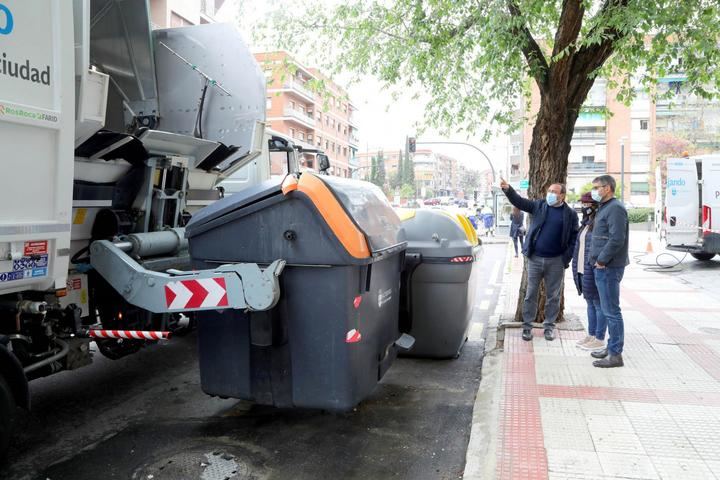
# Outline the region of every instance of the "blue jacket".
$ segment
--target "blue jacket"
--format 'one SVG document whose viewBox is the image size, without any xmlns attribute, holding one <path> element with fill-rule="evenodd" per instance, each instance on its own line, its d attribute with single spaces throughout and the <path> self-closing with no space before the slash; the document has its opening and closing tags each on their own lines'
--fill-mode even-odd
<svg viewBox="0 0 720 480">
<path fill-rule="evenodd" d="M 628 247 L 629 227 L 627 211 L 624 206 L 619 200 L 613 198 L 601 204 L 594 220 L 594 233 L 590 256 L 593 262 L 598 262 L 608 267 L 624 267 L 629 264 Z"/>
<path fill-rule="evenodd" d="M 507 190 L 504 192 L 511 204 L 524 211 L 530 214 L 532 219 L 523 246 L 523 254 L 527 257 L 531 257 L 535 250 L 535 246 L 538 235 L 544 224 L 547 217 L 548 209 L 551 208 L 544 199 L 540 200 L 531 200 L 521 197 L 510 185 Z M 570 265 L 578 233 L 578 217 L 576 212 L 566 204 L 563 204 L 563 228 L 560 240 L 563 251 L 563 262 L 566 268 Z"/>
<path fill-rule="evenodd" d="M 590 255 L 593 231 L 588 230 L 585 236 L 584 255 L 584 274 L 578 274 L 578 261 L 580 242 L 580 234 L 583 229 L 588 229 L 588 223 L 583 223 L 576 242 L 573 255 L 572 264 L 573 279 L 578 290 L 578 294 L 582 294 L 587 300 L 599 299 L 599 295 L 597 289 L 594 278 L 594 262 L 591 260 Z"/>
</svg>

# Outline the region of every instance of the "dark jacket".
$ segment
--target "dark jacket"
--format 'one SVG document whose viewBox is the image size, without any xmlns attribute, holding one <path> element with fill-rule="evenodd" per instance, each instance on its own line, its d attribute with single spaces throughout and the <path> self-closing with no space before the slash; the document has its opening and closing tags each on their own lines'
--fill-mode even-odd
<svg viewBox="0 0 720 480">
<path fill-rule="evenodd" d="M 521 197 L 511 186 L 504 192 L 511 204 L 533 216 L 523 246 L 523 254 L 529 258 L 533 255 L 535 248 L 535 244 L 539 233 L 546 220 L 549 208 L 555 208 L 549 206 L 545 200 L 531 200 Z M 563 251 L 563 261 L 566 269 L 571 261 L 577 237 L 579 223 L 577 213 L 564 202 L 563 207 L 563 227 L 560 240 Z"/>
<path fill-rule="evenodd" d="M 513 238 L 519 237 L 525 235 L 524 228 L 524 212 L 520 211 L 517 216 L 511 213 L 511 221 L 509 237 Z M 523 230 L 520 229 L 523 228 Z"/>
<path fill-rule="evenodd" d="M 627 211 L 624 206 L 619 200 L 613 198 L 601 204 L 595 218 L 590 256 L 593 263 L 598 262 L 608 267 L 623 267 L 629 264 L 628 250 L 629 230 L 629 225 Z"/>
<path fill-rule="evenodd" d="M 583 295 L 587 300 L 599 299 L 599 295 L 595 284 L 593 268 L 594 264 L 590 257 L 593 230 L 588 230 L 585 236 L 584 255 L 584 274 L 578 274 L 578 262 L 580 243 L 580 236 L 583 230 L 588 228 L 588 223 L 584 222 L 578 234 L 578 238 L 574 250 L 572 262 L 572 267 L 573 277 L 578 293 Z"/>
</svg>

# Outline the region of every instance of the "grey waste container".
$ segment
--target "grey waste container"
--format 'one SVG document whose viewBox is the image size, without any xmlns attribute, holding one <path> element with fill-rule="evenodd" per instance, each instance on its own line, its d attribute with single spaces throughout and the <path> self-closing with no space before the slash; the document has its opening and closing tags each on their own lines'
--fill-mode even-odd
<svg viewBox="0 0 720 480">
<path fill-rule="evenodd" d="M 467 338 L 476 291 L 477 266 L 482 250 L 466 232 L 454 216 L 443 211 L 431 210 L 416 210 L 413 215 L 405 215 L 402 222 L 408 242 L 404 272 L 402 276 L 400 328 L 415 338 L 415 345 L 406 355 L 419 357 L 442 358 L 457 357 Z"/>
<path fill-rule="evenodd" d="M 202 388 L 207 394 L 245 399 L 279 407 L 304 407 L 347 411 L 370 394 L 397 355 L 398 349 L 411 344 L 410 337 L 399 332 L 398 320 L 400 276 L 403 264 L 405 245 L 400 220 L 380 190 L 370 183 L 304 173 L 299 177 L 287 177 L 284 183 L 270 181 L 220 200 L 194 216 L 186 230 L 193 265 L 199 269 L 230 262 L 254 262 L 263 266 L 279 258 L 288 262 L 280 278 L 281 297 L 276 307 L 266 312 L 223 311 L 198 313 L 199 357 Z"/>
</svg>

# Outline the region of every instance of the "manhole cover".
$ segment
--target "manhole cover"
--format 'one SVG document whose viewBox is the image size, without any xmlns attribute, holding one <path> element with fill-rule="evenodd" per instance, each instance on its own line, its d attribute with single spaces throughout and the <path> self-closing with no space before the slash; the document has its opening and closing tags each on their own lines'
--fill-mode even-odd
<svg viewBox="0 0 720 480">
<path fill-rule="evenodd" d="M 179 479 L 198 480 L 242 480 L 250 478 L 250 468 L 234 455 L 222 449 L 208 451 L 204 449 L 200 451 L 196 450 L 176 453 L 157 460 L 137 471 L 133 478 L 139 480 L 175 480 Z"/>
<path fill-rule="evenodd" d="M 700 327 L 699 330 L 705 333 L 716 335 L 720 335 L 720 328 L 708 327 Z"/>
</svg>

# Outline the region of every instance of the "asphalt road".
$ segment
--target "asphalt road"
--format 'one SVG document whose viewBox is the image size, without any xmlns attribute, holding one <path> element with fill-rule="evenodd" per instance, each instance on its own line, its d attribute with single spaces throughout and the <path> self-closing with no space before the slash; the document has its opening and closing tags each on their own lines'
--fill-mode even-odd
<svg viewBox="0 0 720 480">
<path fill-rule="evenodd" d="M 33 411 L 21 416 L 7 464 L 0 476 L 15 479 L 210 479 L 293 479 L 354 478 L 442 479 L 459 478 L 463 472 L 472 416 L 472 408 L 479 383 L 483 349 L 483 329 L 499 295 L 506 245 L 485 245 L 471 334 L 458 360 L 398 359 L 369 398 L 348 414 L 333 414 L 312 410 L 284 410 L 253 405 L 241 400 L 212 398 L 201 392 L 194 335 L 147 348 L 136 354 L 114 362 L 97 355 L 95 364 L 74 372 L 66 372 L 31 383 Z"/>
</svg>

